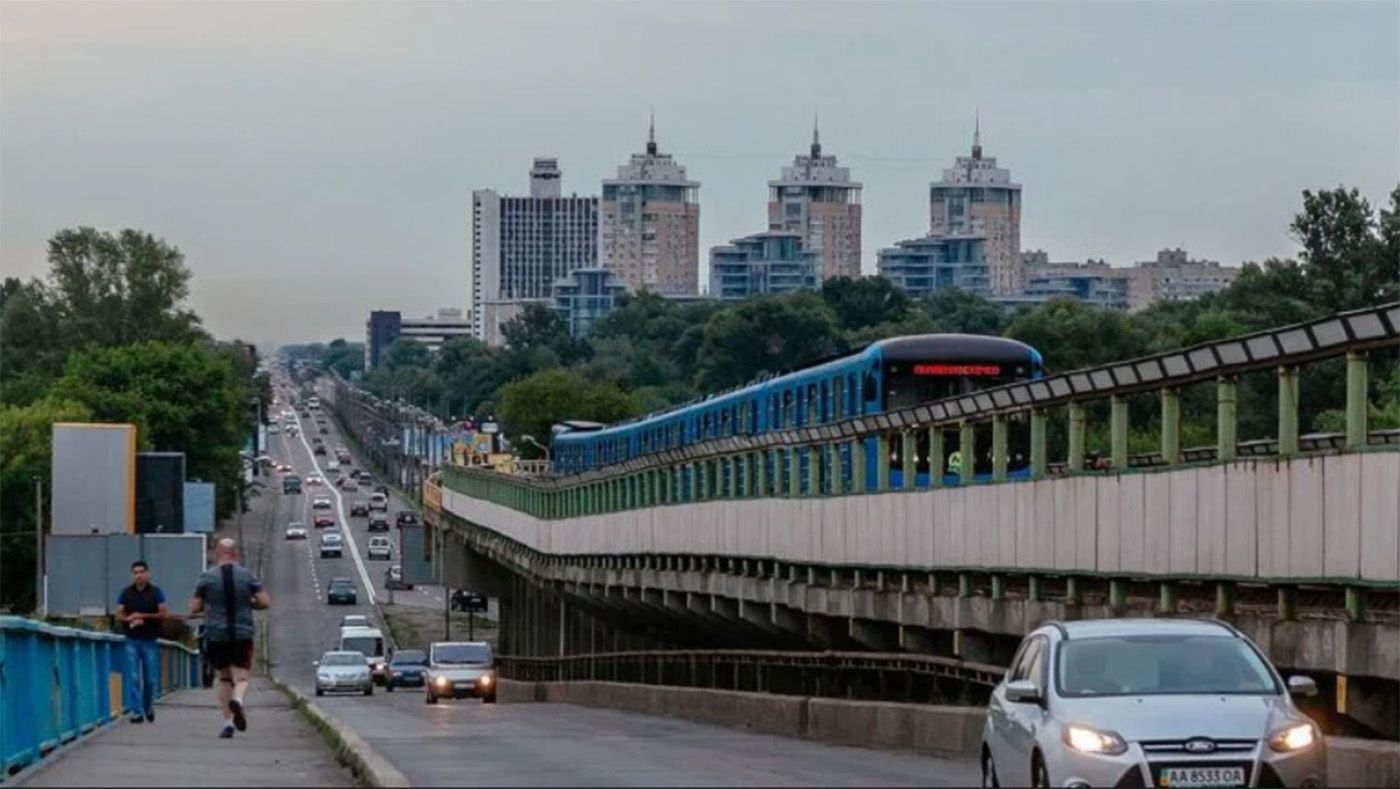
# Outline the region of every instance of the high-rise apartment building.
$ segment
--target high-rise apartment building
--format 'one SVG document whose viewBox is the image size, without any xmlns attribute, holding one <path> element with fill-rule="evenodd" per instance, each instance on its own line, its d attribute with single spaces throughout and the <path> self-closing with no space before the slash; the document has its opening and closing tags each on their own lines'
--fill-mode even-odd
<svg viewBox="0 0 1400 789">
<path fill-rule="evenodd" d="M 985 240 L 985 257 L 989 272 L 989 286 L 994 295 L 1017 295 L 1023 287 L 1020 240 L 1021 210 L 1021 185 L 1011 182 L 1009 169 L 997 167 L 995 157 L 984 157 L 980 141 L 980 119 L 976 127 L 971 155 L 957 157 L 954 166 L 943 171 L 942 179 L 930 185 L 930 234 L 935 235 L 981 235 Z"/>
<path fill-rule="evenodd" d="M 912 299 L 921 299 L 942 288 L 956 288 L 985 297 L 989 292 L 989 276 L 985 256 L 985 240 L 979 235 L 942 234 L 900 241 L 893 247 L 880 249 L 877 254 L 878 274 L 906 292 Z"/>
<path fill-rule="evenodd" d="M 556 158 L 536 158 L 530 171 L 530 193 L 528 197 L 503 196 L 492 190 L 474 190 L 472 201 L 472 305 L 473 335 L 486 341 L 488 324 L 495 322 L 500 311 L 519 301 L 550 299 L 552 283 L 576 269 L 596 267 L 598 260 L 598 198 L 561 195 L 561 173 Z"/>
<path fill-rule="evenodd" d="M 603 181 L 599 244 L 600 265 L 611 271 L 631 290 L 646 289 L 663 294 L 687 295 L 697 293 L 699 284 L 699 225 L 698 182 L 687 180 L 685 168 L 675 162 L 671 155 L 659 153 L 652 122 L 645 153 L 633 154 L 628 164 L 619 166 L 616 178 Z"/>
<path fill-rule="evenodd" d="M 861 184 L 850 179 L 849 167 L 838 167 L 836 156 L 823 156 L 817 127 L 814 123 L 810 155 L 797 155 L 791 167 L 784 167 L 778 180 L 769 181 L 768 221 L 770 230 L 798 233 L 802 238 L 804 248 L 815 254 L 818 280 L 839 276 L 858 277 L 861 273 Z"/>
</svg>

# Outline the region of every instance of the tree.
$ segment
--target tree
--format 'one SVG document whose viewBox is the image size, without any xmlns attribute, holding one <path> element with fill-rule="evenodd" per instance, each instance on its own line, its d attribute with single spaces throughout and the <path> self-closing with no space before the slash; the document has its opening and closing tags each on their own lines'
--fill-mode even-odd
<svg viewBox="0 0 1400 789">
<path fill-rule="evenodd" d="M 1006 336 L 1026 343 L 1040 351 L 1052 372 L 1063 372 L 1143 355 L 1150 344 L 1150 337 L 1126 314 L 1118 311 L 1096 309 L 1074 299 L 1056 299 L 1022 312 L 1012 322 L 1005 332 Z"/>
<path fill-rule="evenodd" d="M 526 305 L 519 315 L 512 318 L 502 326 L 502 334 L 508 347 L 516 352 L 527 353 L 539 348 L 547 348 L 557 354 L 563 364 L 568 364 L 587 355 L 587 344 L 575 341 L 569 333 L 567 326 L 558 311 L 539 303 L 531 303 Z"/>
<path fill-rule="evenodd" d="M 406 337 L 400 337 L 393 342 L 385 352 L 380 365 L 389 371 L 395 371 L 410 368 L 428 368 L 432 361 L 432 355 L 428 347 L 417 341 Z"/>
<path fill-rule="evenodd" d="M 1004 331 L 1009 322 L 1007 314 L 1002 308 L 982 297 L 957 288 L 939 288 L 917 305 L 932 321 L 931 331 L 938 333 L 957 333 L 999 335 Z"/>
<path fill-rule="evenodd" d="M 22 282 L 14 278 L 6 278 L 3 288 L 3 298 L 0 302 L 0 367 L 3 371 L 0 381 L 0 403 L 27 404 L 41 398 L 52 379 L 60 372 L 65 351 L 57 340 L 58 318 L 43 284 L 37 280 Z"/>
<path fill-rule="evenodd" d="M 846 331 L 852 331 L 879 324 L 895 323 L 903 319 L 910 305 L 910 301 L 906 293 L 889 280 L 880 276 L 854 278 L 841 276 L 829 278 L 822 283 L 820 291 L 823 300 L 832 311 L 839 325 Z"/>
<path fill-rule="evenodd" d="M 115 235 L 87 227 L 61 230 L 49 242 L 50 290 L 65 348 L 76 348 L 91 342 L 109 346 L 148 341 L 191 342 L 204 337 L 198 317 L 182 305 L 189 292 L 190 273 L 180 250 L 149 234 L 128 228 Z"/>
<path fill-rule="evenodd" d="M 613 422 L 635 415 L 636 411 L 632 402 L 622 391 L 611 385 L 592 382 L 576 373 L 561 369 L 553 369 L 538 372 L 526 378 L 507 384 L 501 391 L 500 414 L 504 428 L 510 436 L 530 435 L 543 444 L 550 441 L 552 425 L 568 418 L 602 422 Z M 528 448 L 521 445 L 522 452 Z"/>
<path fill-rule="evenodd" d="M 352 373 L 363 371 L 364 367 L 364 344 L 348 342 L 341 337 L 332 341 L 319 356 L 322 365 L 325 369 L 348 379 Z"/>
<path fill-rule="evenodd" d="M 27 611 L 34 607 L 34 532 L 37 522 L 35 507 L 34 484 L 37 479 L 43 491 L 50 490 L 52 425 L 56 422 L 89 421 L 92 413 L 80 403 L 56 399 L 44 399 L 25 406 L 0 406 L 0 602 L 0 610 Z"/>
<path fill-rule="evenodd" d="M 797 368 L 821 358 L 831 356 L 844 349 L 845 343 L 831 310 L 816 293 L 799 293 L 781 297 L 766 297 L 747 300 L 713 315 L 704 326 L 697 364 L 696 387 L 702 391 L 726 389 L 751 380 L 762 374 Z"/>
<path fill-rule="evenodd" d="M 254 412 L 250 402 L 256 393 L 230 356 L 237 351 L 208 344 L 179 344 L 154 341 L 112 348 L 93 348 L 70 355 L 64 376 L 53 385 L 54 396 L 86 406 L 97 421 L 130 422 L 138 426 L 138 439 L 145 450 L 185 452 L 187 476 L 213 482 L 228 495 L 239 486 L 241 466 L 239 452 L 253 432 Z M 231 511 L 232 498 L 221 497 L 219 518 Z"/>
<path fill-rule="evenodd" d="M 1289 228 L 1300 245 L 1303 272 L 1311 284 L 1310 296 L 1322 313 L 1359 308 L 1394 300 L 1400 292 L 1400 273 L 1394 252 L 1395 218 L 1393 214 L 1400 200 L 1400 185 L 1392 195 L 1392 211 L 1381 215 L 1385 226 L 1378 228 L 1371 206 L 1355 188 L 1303 193 L 1303 208 Z M 1390 237 L 1383 240 L 1382 232 Z"/>
</svg>

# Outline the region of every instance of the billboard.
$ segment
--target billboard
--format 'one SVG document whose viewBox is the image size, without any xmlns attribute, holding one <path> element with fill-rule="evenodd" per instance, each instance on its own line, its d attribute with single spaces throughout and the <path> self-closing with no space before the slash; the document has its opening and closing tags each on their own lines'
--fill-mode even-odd
<svg viewBox="0 0 1400 789">
<path fill-rule="evenodd" d="M 142 534 L 179 534 L 184 532 L 184 505 L 185 457 L 183 453 L 171 452 L 145 452 L 137 454 L 136 503 L 136 532 Z"/>
<path fill-rule="evenodd" d="M 161 587 L 172 610 L 180 611 L 193 592 L 195 582 L 206 566 L 205 535 L 110 535 L 48 535 L 45 545 L 46 567 L 45 610 L 54 616 L 97 616 L 111 613 L 121 590 L 130 584 L 130 564 L 142 558 L 150 565 L 152 582 Z"/>
<path fill-rule="evenodd" d="M 52 426 L 52 533 L 78 535 L 124 533 L 135 533 L 136 503 L 136 427 L 130 424 L 56 423 Z"/>
<path fill-rule="evenodd" d="M 194 482 L 185 482 L 184 487 L 184 529 L 186 533 L 208 533 L 214 530 L 214 499 L 215 487 L 214 483 Z"/>
</svg>

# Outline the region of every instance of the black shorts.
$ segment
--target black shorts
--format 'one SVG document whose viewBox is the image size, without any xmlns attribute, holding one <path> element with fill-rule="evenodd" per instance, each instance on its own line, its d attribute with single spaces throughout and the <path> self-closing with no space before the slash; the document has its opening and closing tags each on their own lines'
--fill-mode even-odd
<svg viewBox="0 0 1400 789">
<path fill-rule="evenodd" d="M 218 670 L 222 670 L 234 667 L 250 670 L 253 664 L 254 648 L 252 639 L 233 641 L 207 642 L 204 651 L 204 657 L 212 667 Z"/>
</svg>

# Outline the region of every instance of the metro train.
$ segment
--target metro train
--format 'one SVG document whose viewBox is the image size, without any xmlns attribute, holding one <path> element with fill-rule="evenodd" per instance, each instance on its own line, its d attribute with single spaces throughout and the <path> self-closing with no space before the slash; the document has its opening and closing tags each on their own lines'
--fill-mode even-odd
<svg viewBox="0 0 1400 789">
<path fill-rule="evenodd" d="M 552 451 L 552 470 L 560 474 L 578 473 L 713 439 L 812 426 L 895 410 L 1044 375 L 1041 354 L 1022 342 L 998 337 L 956 334 L 931 334 L 895 337 L 876 341 L 853 353 L 765 378 L 682 405 L 612 425 L 571 422 L 555 426 Z M 1028 431 L 1023 424 L 1010 425 L 1010 477 L 1026 474 Z M 921 487 L 928 484 L 928 436 L 921 430 L 914 472 Z M 974 478 L 990 476 L 989 437 L 977 436 Z M 945 466 L 941 471 L 950 485 L 958 481 L 957 467 L 948 468 L 947 458 L 960 462 L 956 432 L 945 437 Z M 897 449 L 891 467 L 892 484 L 900 486 L 907 470 Z M 866 480 L 875 480 L 875 438 L 868 439 Z M 785 460 L 780 455 L 768 457 L 769 473 L 789 473 Z M 851 479 L 851 452 L 844 447 L 841 455 L 842 479 Z M 808 458 L 799 458 L 801 478 L 808 477 Z"/>
</svg>

